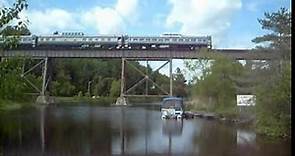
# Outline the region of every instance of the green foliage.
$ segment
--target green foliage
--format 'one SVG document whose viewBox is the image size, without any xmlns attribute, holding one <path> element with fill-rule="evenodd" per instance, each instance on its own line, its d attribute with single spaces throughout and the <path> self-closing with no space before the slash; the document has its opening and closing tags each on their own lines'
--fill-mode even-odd
<svg viewBox="0 0 295 156">
<path fill-rule="evenodd" d="M 271 48 L 280 51 L 281 55 L 284 59 L 290 59 L 291 45 L 291 12 L 290 12 L 285 8 L 279 8 L 281 9 L 276 12 L 272 13 L 265 13 L 265 18 L 263 19 L 258 19 L 258 21 L 261 25 L 263 30 L 264 29 L 269 30 L 271 33 L 258 37 L 252 40 L 253 42 L 258 43 L 269 43 L 269 45 L 263 48 L 267 48 L 269 52 Z M 262 48 L 264 47 L 258 46 L 258 48 Z"/>
<path fill-rule="evenodd" d="M 7 36 L 12 36 L 27 35 L 31 35 L 31 33 L 26 27 L 16 28 L 18 27 L 8 26 L 0 32 L 0 35 Z"/>
<path fill-rule="evenodd" d="M 120 81 L 116 80 L 113 80 L 112 85 L 111 83 L 110 96 L 113 97 L 119 97 L 120 95 Z"/>
<path fill-rule="evenodd" d="M 256 107 L 257 115 L 257 127 L 258 131 L 264 134 L 272 136 L 290 136 L 291 122 L 291 67 L 288 65 L 286 65 L 283 72 L 281 76 L 274 78 L 274 81 L 268 81 L 262 82 L 257 88 L 257 103 Z"/>
<path fill-rule="evenodd" d="M 24 97 L 23 92 L 24 91 L 26 87 L 23 81 L 20 76 L 22 69 L 23 60 L 18 58 L 15 58 L 11 59 L 6 59 L 0 62 L 0 99 L 9 100 L 17 99 L 21 99 Z"/>
<path fill-rule="evenodd" d="M 2 8 L 0 8 L 0 28 L 1 28 L 10 22 L 15 19 L 20 19 L 19 14 L 23 9 L 27 9 L 28 5 L 26 0 L 16 0 L 16 1 L 11 8 L 6 7 Z M 20 28 L 26 26 L 26 22 L 22 21 L 20 21 L 17 23 L 17 27 Z"/>
<path fill-rule="evenodd" d="M 264 35 L 264 36 L 255 38 L 253 41 L 257 43 L 266 42 L 264 41 L 271 42 L 269 46 L 262 48 L 266 51 L 277 51 L 280 55 L 274 60 L 268 62 L 268 68 L 264 69 L 256 69 L 260 75 L 261 79 L 256 87 L 256 91 L 257 99 L 256 105 L 257 121 L 256 127 L 259 132 L 266 135 L 275 137 L 284 136 L 290 136 L 291 126 L 291 63 L 290 59 L 291 53 L 291 12 L 288 12 L 286 8 L 282 8 L 278 11 L 273 13 L 265 13 L 265 19 L 260 19 L 259 22 L 262 26 L 263 29 L 271 30 L 271 34 Z"/>
<path fill-rule="evenodd" d="M 175 93 L 173 93 L 175 96 L 186 97 L 188 93 L 187 88 L 185 83 L 186 81 L 184 76 L 180 69 L 181 68 L 176 68 L 176 72 L 173 76 L 174 81 L 173 88 L 173 92 Z"/>
<path fill-rule="evenodd" d="M 108 60 L 86 59 L 54 59 L 51 66 L 52 72 L 52 81 L 49 85 L 49 90 L 52 95 L 59 96 L 71 96 L 78 95 L 80 92 L 86 96 L 119 96 L 120 90 L 121 66 L 121 60 Z M 131 87 L 136 82 L 142 78 L 141 74 L 128 64 L 126 64 L 126 87 Z M 169 79 L 165 76 L 157 72 L 149 76 L 156 82 L 163 85 L 167 85 L 167 90 L 169 90 Z M 129 62 L 134 66 L 144 72 L 148 69 L 151 74 L 151 68 L 142 66 L 137 62 Z M 145 89 L 145 85 L 140 85 L 135 89 L 136 94 L 140 94 L 144 93 Z M 161 91 L 152 88 L 152 85 L 149 85 L 149 89 L 150 93 L 157 94 Z M 90 93 L 88 93 L 88 85 L 89 87 Z"/>
<path fill-rule="evenodd" d="M 27 9 L 28 5 L 26 0 L 16 0 L 12 7 L 6 7 L 0 8 L 0 38 L 3 42 L 4 43 L 0 45 L 0 50 L 3 49 L 9 49 L 16 48 L 18 44 L 19 35 L 30 34 L 29 29 L 28 31 L 27 26 L 28 20 L 20 19 L 19 14 L 22 10 Z M 11 21 L 16 21 L 17 24 L 12 26 L 11 24 L 14 23 Z"/>
<path fill-rule="evenodd" d="M 193 94 L 199 96 L 204 98 L 202 99 L 209 99 L 206 101 L 205 102 L 209 104 L 211 109 L 216 110 L 221 110 L 235 107 L 235 100 L 236 92 L 233 80 L 229 77 L 240 75 L 243 71 L 242 65 L 239 63 L 233 60 L 231 60 L 225 57 L 217 56 L 219 57 L 216 57 L 211 66 L 209 69 L 208 73 L 204 75 L 199 79 L 198 80 L 194 88 L 194 90 Z"/>
</svg>

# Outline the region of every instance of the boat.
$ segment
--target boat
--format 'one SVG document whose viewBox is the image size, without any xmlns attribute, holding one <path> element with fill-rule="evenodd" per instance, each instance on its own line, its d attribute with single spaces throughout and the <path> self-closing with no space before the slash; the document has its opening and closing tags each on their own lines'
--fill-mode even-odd
<svg viewBox="0 0 295 156">
<path fill-rule="evenodd" d="M 179 97 L 167 97 L 165 98 L 164 98 L 161 104 L 161 109 L 160 107 L 161 113 L 161 118 L 164 119 L 182 119 L 184 115 L 184 108 L 183 99 Z"/>
</svg>

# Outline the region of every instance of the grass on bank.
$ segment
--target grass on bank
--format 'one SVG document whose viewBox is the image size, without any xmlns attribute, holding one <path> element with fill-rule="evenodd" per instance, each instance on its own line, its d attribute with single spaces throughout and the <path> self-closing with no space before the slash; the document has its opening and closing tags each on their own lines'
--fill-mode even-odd
<svg viewBox="0 0 295 156">
<path fill-rule="evenodd" d="M 32 106 L 32 102 L 28 101 L 19 101 L 5 100 L 1 100 L 0 98 L 0 111 L 8 111 L 20 109 L 24 107 L 27 107 Z"/>
</svg>

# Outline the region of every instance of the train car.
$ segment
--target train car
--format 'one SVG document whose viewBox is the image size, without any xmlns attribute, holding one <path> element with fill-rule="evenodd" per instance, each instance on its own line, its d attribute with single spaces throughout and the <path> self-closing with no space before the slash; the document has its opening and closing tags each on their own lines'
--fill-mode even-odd
<svg viewBox="0 0 295 156">
<path fill-rule="evenodd" d="M 37 36 L 33 35 L 29 36 L 20 36 L 20 43 L 19 41 L 20 48 L 25 48 L 48 49 L 100 49 L 104 50 L 121 49 L 140 50 L 145 49 L 150 49 L 159 50 L 163 49 L 167 50 L 194 50 L 205 47 L 206 48 L 211 48 L 211 36 L 187 36 L 179 34 L 164 34 L 157 36 L 138 36 L 116 35 L 85 35 L 81 32 L 55 32 L 51 35 L 47 35 Z"/>
<path fill-rule="evenodd" d="M 58 49 L 62 48 L 83 49 L 95 48 L 98 49 L 114 49 L 123 43 L 121 43 L 122 37 L 117 35 L 102 35 L 90 36 L 86 36 L 82 33 L 72 33 L 68 32 L 61 33 L 55 32 L 53 35 L 49 36 L 39 36 L 37 42 L 39 43 L 37 44 L 39 48 L 58 48 Z"/>
<path fill-rule="evenodd" d="M 193 50 L 198 49 L 203 47 L 210 48 L 211 48 L 211 37 L 209 36 L 202 36 L 198 37 L 192 36 L 184 36 L 180 34 L 172 34 L 174 35 L 168 34 L 164 34 L 160 36 L 129 36 L 127 40 L 128 44 L 131 48 L 129 49 L 162 49 L 181 50 L 179 49 L 186 50 Z"/>
</svg>

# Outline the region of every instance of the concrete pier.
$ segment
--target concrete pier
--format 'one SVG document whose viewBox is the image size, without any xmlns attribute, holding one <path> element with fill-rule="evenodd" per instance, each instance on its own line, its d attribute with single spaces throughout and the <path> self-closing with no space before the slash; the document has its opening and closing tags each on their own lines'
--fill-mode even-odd
<svg viewBox="0 0 295 156">
<path fill-rule="evenodd" d="M 118 97 L 115 105 L 127 105 L 128 104 L 127 99 L 126 97 Z"/>
</svg>

